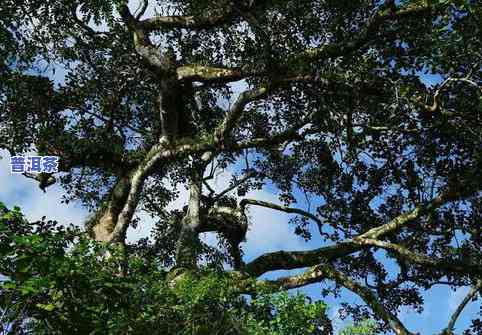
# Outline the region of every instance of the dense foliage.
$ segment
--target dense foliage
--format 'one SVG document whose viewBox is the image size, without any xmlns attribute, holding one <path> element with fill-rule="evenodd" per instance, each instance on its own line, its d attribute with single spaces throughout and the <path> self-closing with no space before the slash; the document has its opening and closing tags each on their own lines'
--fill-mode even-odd
<svg viewBox="0 0 482 335">
<path fill-rule="evenodd" d="M 135 256 L 129 259 L 129 273 L 119 277 L 118 269 L 122 259 L 114 248 L 99 244 L 82 236 L 78 229 L 60 227 L 56 222 L 43 220 L 32 224 L 25 220 L 17 207 L 9 211 L 0 202 L 0 266 L 8 276 L 1 284 L 1 302 L 2 310 L 1 333 L 70 334 L 218 334 L 286 335 L 326 334 L 331 327 L 326 315 L 326 306 L 320 302 L 310 302 L 303 295 L 289 296 L 286 292 L 275 295 L 262 294 L 248 301 L 236 289 L 236 284 L 232 279 L 207 269 L 199 273 L 186 274 L 171 286 L 167 272 L 146 264 L 144 259 Z M 103 257 L 108 252 L 111 256 Z"/>
<path fill-rule="evenodd" d="M 379 331 L 412 334 L 397 316 L 402 306 L 421 313 L 424 293 L 436 285 L 472 288 L 443 331 L 450 334 L 465 305 L 480 295 L 482 272 L 481 212 L 482 166 L 482 7 L 480 1 L 466 0 L 340 1 L 294 0 L 203 0 L 137 1 L 3 0 L 0 6 L 0 147 L 11 156 L 32 152 L 60 156 L 60 173 L 24 173 L 44 190 L 56 182 L 65 188 L 64 202 L 81 201 L 92 213 L 83 230 L 56 228 L 48 221 L 3 228 L 1 272 L 9 278 L 1 287 L 3 308 L 24 320 L 47 320 L 34 325 L 44 330 L 66 331 L 139 332 L 154 326 L 162 332 L 223 333 L 227 324 L 234 333 L 304 333 L 329 332 L 324 305 L 276 293 L 326 281 L 322 295 L 336 295 L 344 288 L 359 296 L 366 305 L 344 305 L 344 313 L 359 321 L 372 318 L 375 323 L 356 325 L 345 332 Z M 244 243 L 249 225 L 263 224 L 249 219 L 249 207 L 260 206 L 287 213 L 297 235 L 319 247 L 310 251 L 284 250 L 262 254 L 246 263 Z M 126 243 L 128 228 L 142 223 L 139 210 L 147 211 L 157 222 L 149 239 Z M 227 189 L 217 189 L 212 181 L 221 170 L 233 174 Z M 268 186 L 279 201 L 273 203 L 256 199 L 256 191 Z M 271 279 L 262 276 L 273 271 L 305 269 L 296 275 Z M 185 207 L 174 209 L 170 206 L 185 188 L 189 196 Z M 473 315 L 467 334 L 481 334 L 480 315 Z M 214 248 L 199 237 L 203 232 L 215 233 L 220 244 Z M 214 285 L 223 287 L 220 291 L 207 290 Z"/>
</svg>

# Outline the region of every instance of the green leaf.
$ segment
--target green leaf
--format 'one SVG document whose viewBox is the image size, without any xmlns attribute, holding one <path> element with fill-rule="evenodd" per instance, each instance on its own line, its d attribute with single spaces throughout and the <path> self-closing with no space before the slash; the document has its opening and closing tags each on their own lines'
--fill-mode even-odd
<svg viewBox="0 0 482 335">
<path fill-rule="evenodd" d="M 37 303 L 36 306 L 37 307 L 41 309 L 45 310 L 49 312 L 53 311 L 56 307 L 55 305 L 51 304 L 45 304 Z"/>
</svg>

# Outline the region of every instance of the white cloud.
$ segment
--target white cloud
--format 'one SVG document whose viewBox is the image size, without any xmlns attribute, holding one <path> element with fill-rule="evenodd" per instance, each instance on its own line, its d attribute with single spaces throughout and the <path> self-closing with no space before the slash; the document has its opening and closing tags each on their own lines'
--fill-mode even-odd
<svg viewBox="0 0 482 335">
<path fill-rule="evenodd" d="M 341 307 L 338 305 L 334 305 L 336 306 L 330 307 L 331 312 L 329 316 L 330 320 L 332 321 L 333 333 L 337 334 L 343 329 L 346 324 L 346 320 L 341 319 Z"/>
<path fill-rule="evenodd" d="M 60 185 L 56 184 L 48 188 L 46 193 L 40 190 L 36 182 L 21 175 L 10 173 L 9 156 L 5 150 L 0 153 L 3 158 L 0 162 L 0 198 L 8 207 L 19 206 L 27 219 L 33 221 L 45 216 L 49 219 L 55 220 L 64 225 L 71 223 L 78 226 L 82 227 L 88 215 L 88 211 L 81 206 L 79 202 L 72 201 L 67 205 L 61 203 L 63 191 Z M 293 229 L 288 224 L 288 215 L 278 211 L 261 207 L 251 206 L 248 210 L 250 224 L 246 239 L 242 246 L 246 253 L 247 260 L 265 252 L 284 250 L 300 250 L 305 249 L 309 246 L 297 236 L 293 235 Z M 128 228 L 128 241 L 133 242 L 143 237 L 148 237 L 156 221 L 145 212 L 141 211 L 137 214 L 141 220 L 137 228 Z M 224 189 L 229 185 L 232 175 L 228 170 L 223 170 L 210 181 L 210 186 L 218 192 Z M 265 190 L 249 192 L 246 197 L 277 203 L 277 196 Z M 181 208 L 187 203 L 188 191 L 182 186 L 178 198 L 170 204 L 169 209 Z M 215 234 L 204 234 L 203 239 L 211 245 L 217 245 L 217 240 Z"/>
<path fill-rule="evenodd" d="M 246 242 L 242 244 L 243 249 L 252 257 L 261 253 L 282 250 L 302 250 L 310 247 L 302 239 L 293 233 L 293 227 L 289 227 L 288 220 L 289 216 L 285 213 L 271 209 L 257 206 L 250 206 L 248 214 L 250 224 L 246 238 Z M 275 203 L 279 203 L 276 195 L 264 190 L 248 193 L 246 197 Z"/>
<path fill-rule="evenodd" d="M 242 245 L 248 259 L 256 256 L 262 253 L 283 250 L 298 250 L 307 249 L 307 244 L 299 237 L 293 234 L 293 228 L 289 226 L 288 221 L 289 216 L 285 213 L 280 212 L 275 210 L 257 206 L 250 206 L 248 209 L 249 225 L 249 229 L 247 233 L 246 240 Z M 213 180 L 209 182 L 211 187 L 216 191 L 219 192 L 227 188 L 232 177 L 232 173 L 227 170 L 223 170 L 215 176 Z M 249 198 L 276 203 L 279 203 L 278 196 L 264 189 L 249 192 L 242 198 Z"/>
<path fill-rule="evenodd" d="M 0 156 L 4 158 L 0 160 L 0 201 L 4 202 L 8 207 L 19 206 L 28 220 L 32 221 L 39 220 L 43 215 L 50 219 L 55 220 L 64 225 L 71 223 L 80 227 L 87 216 L 87 211 L 77 202 L 70 202 L 68 205 L 60 203 L 63 192 L 62 188 L 56 184 L 48 188 L 46 193 L 39 189 L 37 182 L 18 174 L 11 174 L 9 162 L 10 157 L 6 151 L 0 149 Z"/>
<path fill-rule="evenodd" d="M 293 227 L 289 227 L 288 220 L 289 216 L 285 213 L 280 212 L 275 210 L 257 206 L 251 206 L 248 208 L 249 228 L 246 238 L 246 242 L 242 243 L 242 247 L 246 254 L 245 258 L 246 262 L 262 253 L 282 250 L 305 250 L 312 247 L 293 233 Z M 155 222 L 148 214 L 140 212 L 139 216 L 142 220 L 136 229 L 130 228 L 128 232 L 128 241 L 132 242 L 144 237 L 148 237 Z M 228 170 L 223 170 L 216 174 L 214 178 L 208 182 L 215 191 L 219 192 L 227 188 L 232 177 L 232 173 Z M 249 192 L 245 197 L 275 203 L 279 203 L 276 195 L 266 190 Z M 169 205 L 169 209 L 179 209 L 186 205 L 188 196 L 188 192 L 184 186 L 180 186 L 179 197 Z M 213 246 L 217 246 L 217 239 L 215 234 L 203 234 L 202 239 L 207 243 Z"/>
</svg>

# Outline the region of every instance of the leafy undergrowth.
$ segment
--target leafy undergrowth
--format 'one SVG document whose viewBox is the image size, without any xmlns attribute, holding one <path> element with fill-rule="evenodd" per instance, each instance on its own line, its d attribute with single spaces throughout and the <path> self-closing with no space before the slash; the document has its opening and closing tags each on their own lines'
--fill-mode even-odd
<svg viewBox="0 0 482 335">
<path fill-rule="evenodd" d="M 327 316 L 327 307 L 323 302 L 310 300 L 302 294 L 291 295 L 286 292 L 248 297 L 237 292 L 235 283 L 224 274 L 207 269 L 184 275 L 173 285 L 168 272 L 153 263 L 147 264 L 143 258 L 134 256 L 129 257 L 126 274 L 118 275 L 122 264 L 121 252 L 116 248 L 97 243 L 85 237 L 78 229 L 59 226 L 56 222 L 43 219 L 34 223 L 26 222 L 18 207 L 10 211 L 0 202 L 0 272 L 6 276 L 0 286 L 0 304 L 3 314 L 1 322 L 3 333 L 72 334 L 211 334 L 286 335 L 332 334 L 331 324 Z M 344 330 L 341 334 L 371 334 L 374 328 L 373 324 L 362 324 Z"/>
</svg>

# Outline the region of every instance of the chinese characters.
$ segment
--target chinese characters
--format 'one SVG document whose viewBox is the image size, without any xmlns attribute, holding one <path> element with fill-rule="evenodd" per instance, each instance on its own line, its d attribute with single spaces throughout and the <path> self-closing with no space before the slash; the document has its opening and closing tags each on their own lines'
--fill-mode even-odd
<svg viewBox="0 0 482 335">
<path fill-rule="evenodd" d="M 59 157 L 55 156 L 11 156 L 10 161 L 11 173 L 23 173 L 27 172 L 34 173 L 39 173 L 43 172 L 46 173 L 53 173 L 58 172 L 58 163 Z"/>
</svg>

